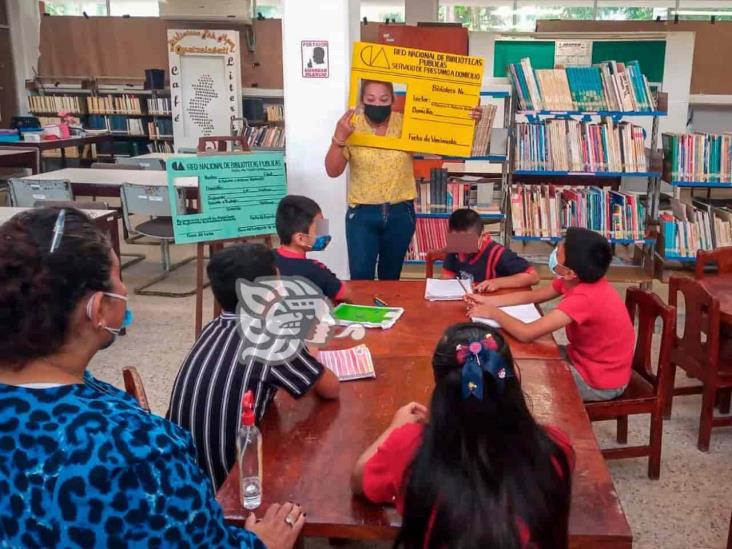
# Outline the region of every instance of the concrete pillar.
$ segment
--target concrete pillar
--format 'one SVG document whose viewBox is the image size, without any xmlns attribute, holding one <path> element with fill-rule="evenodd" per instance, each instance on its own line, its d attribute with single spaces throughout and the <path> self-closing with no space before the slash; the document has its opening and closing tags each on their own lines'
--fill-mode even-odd
<svg viewBox="0 0 732 549">
<path fill-rule="evenodd" d="M 358 0 L 319 0 L 315 3 L 298 0 L 283 0 L 283 53 L 286 153 L 288 193 L 309 196 L 318 202 L 329 221 L 332 241 L 326 251 L 311 255 L 324 263 L 341 278 L 348 278 L 348 264 L 345 231 L 346 195 L 347 173 L 337 178 L 329 178 L 325 172 L 324 161 L 337 121 L 347 108 L 352 43 L 359 40 L 360 32 L 359 22 L 360 4 Z M 328 76 L 324 78 L 306 78 L 303 74 L 303 66 L 309 59 L 303 59 L 302 41 L 327 41 Z"/>
<path fill-rule="evenodd" d="M 439 0 L 405 0 L 405 20 L 407 24 L 414 25 L 420 22 L 436 22 L 438 17 Z"/>
<path fill-rule="evenodd" d="M 40 34 L 40 9 L 38 0 L 7 0 L 6 6 L 11 42 L 11 47 L 15 74 L 16 94 L 19 114 L 28 114 L 25 84 L 25 80 L 35 78 L 34 70 L 38 69 Z M 16 113 L 3 113 L 8 117 Z"/>
</svg>

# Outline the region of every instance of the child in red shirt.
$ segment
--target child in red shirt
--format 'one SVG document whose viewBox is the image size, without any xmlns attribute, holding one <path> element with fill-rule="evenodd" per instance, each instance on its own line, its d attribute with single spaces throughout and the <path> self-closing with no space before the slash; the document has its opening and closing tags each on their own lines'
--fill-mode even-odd
<svg viewBox="0 0 732 549">
<path fill-rule="evenodd" d="M 527 408 L 508 346 L 500 334 L 490 327 L 475 323 L 463 323 L 448 328 L 438 344 L 433 359 L 435 382 L 430 411 L 420 404 L 412 403 L 398 410 L 390 426 L 359 458 L 352 476 L 353 491 L 376 503 L 393 502 L 404 518 L 396 546 L 413 547 L 508 547 L 567 548 L 567 529 L 574 453 L 565 434 L 555 427 L 540 427 Z"/>
<path fill-rule="evenodd" d="M 468 316 L 495 319 L 509 334 L 521 341 L 530 341 L 565 327 L 569 345 L 565 351 L 583 401 L 602 401 L 614 399 L 623 393 L 630 379 L 635 337 L 634 329 L 627 310 L 620 296 L 605 278 L 612 256 L 612 250 L 606 239 L 599 234 L 586 229 L 573 227 L 568 229 L 564 242 L 559 244 L 550 258 L 550 267 L 557 277 L 551 285 L 530 291 L 491 297 L 469 296 Z M 530 323 L 524 323 L 504 313 L 498 307 L 512 305 L 546 302 L 560 296 L 561 300 L 555 309 L 540 319 Z"/>
</svg>

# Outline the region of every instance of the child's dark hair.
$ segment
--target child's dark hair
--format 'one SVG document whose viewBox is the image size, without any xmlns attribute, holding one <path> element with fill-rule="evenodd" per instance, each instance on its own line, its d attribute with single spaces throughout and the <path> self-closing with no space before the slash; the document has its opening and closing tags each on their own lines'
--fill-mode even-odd
<svg viewBox="0 0 732 549">
<path fill-rule="evenodd" d="M 472 231 L 480 235 L 483 231 L 483 223 L 479 214 L 472 209 L 462 208 L 454 211 L 450 216 L 448 222 L 448 229 L 451 231 L 461 232 Z"/>
<path fill-rule="evenodd" d="M 19 213 L 0 226 L 0 358 L 14 369 L 20 369 L 30 360 L 46 356 L 58 351 L 66 340 L 70 328 L 71 318 L 80 301 L 90 292 L 112 290 L 111 271 L 112 267 L 111 248 L 106 235 L 81 211 L 71 208 L 66 208 L 62 235 L 54 252 L 50 252 L 54 229 L 60 210 L 56 208 L 38 208 Z"/>
<path fill-rule="evenodd" d="M 583 282 L 592 283 L 602 278 L 607 272 L 612 259 L 612 249 L 607 239 L 598 233 L 584 228 L 576 227 L 569 227 L 564 241 L 565 265 L 576 273 L 579 280 Z"/>
<path fill-rule="evenodd" d="M 236 289 L 236 280 L 241 279 L 252 281 L 259 277 L 268 276 L 275 276 L 277 272 L 274 252 L 265 245 L 257 243 L 246 243 L 227 247 L 215 254 L 208 263 L 207 272 L 214 296 L 225 312 L 232 312 L 236 310 L 238 299 Z"/>
<path fill-rule="evenodd" d="M 297 233 L 308 233 L 309 228 L 317 214 L 321 213 L 321 209 L 315 201 L 305 196 L 293 195 L 288 195 L 281 200 L 278 206 L 276 214 L 276 225 L 277 233 L 282 244 L 287 245 L 291 243 L 293 235 Z"/>
<path fill-rule="evenodd" d="M 422 444 L 406 474 L 403 524 L 394 546 L 412 549 L 447 547 L 454 548 L 522 548 L 520 530 L 527 530 L 536 548 L 566 548 L 571 481 L 568 459 L 562 450 L 535 421 L 527 408 L 507 343 L 496 330 L 481 324 L 462 323 L 449 327 L 435 348 L 433 366 L 436 383 L 431 403 L 430 423 L 425 427 Z M 472 396 L 463 399 L 461 388 L 462 363 L 458 359 L 456 347 L 484 339 L 489 333 L 495 342 L 509 374 L 500 385 L 491 374 L 484 374 L 484 391 L 482 401 Z"/>
</svg>

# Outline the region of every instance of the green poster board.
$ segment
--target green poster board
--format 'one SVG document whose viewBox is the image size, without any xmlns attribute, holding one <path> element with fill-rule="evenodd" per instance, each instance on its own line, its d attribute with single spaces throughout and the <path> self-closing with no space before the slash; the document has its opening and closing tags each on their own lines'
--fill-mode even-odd
<svg viewBox="0 0 732 549">
<path fill-rule="evenodd" d="M 280 152 L 256 152 L 226 155 L 194 156 L 174 156 L 167 161 L 168 187 L 173 218 L 174 235 L 176 243 L 195 243 L 274 233 L 276 209 L 280 201 L 287 193 L 285 173 L 284 155 Z M 200 213 L 177 212 L 175 184 L 179 178 L 198 178 Z"/>
<path fill-rule="evenodd" d="M 533 69 L 550 69 L 554 67 L 555 49 L 555 41 L 521 41 L 507 40 L 495 42 L 494 60 L 493 77 L 503 77 L 507 76 L 507 65 L 515 63 L 519 63 L 523 57 L 530 57 Z"/>
<path fill-rule="evenodd" d="M 656 41 L 594 41 L 592 49 L 592 64 L 604 61 L 613 60 L 624 63 L 635 60 L 639 61 L 642 73 L 648 78 L 649 82 L 659 83 L 663 82 L 665 60 L 666 42 L 662 40 Z"/>
</svg>

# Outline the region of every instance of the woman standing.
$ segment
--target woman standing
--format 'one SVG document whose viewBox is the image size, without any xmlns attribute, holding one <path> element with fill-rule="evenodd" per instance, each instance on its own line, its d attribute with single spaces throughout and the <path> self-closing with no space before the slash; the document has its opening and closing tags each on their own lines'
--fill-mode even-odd
<svg viewBox="0 0 732 549">
<path fill-rule="evenodd" d="M 351 167 L 347 201 L 346 231 L 351 279 L 373 280 L 376 272 L 379 280 L 396 280 L 400 278 L 404 258 L 415 231 L 416 219 L 413 201 L 416 197 L 416 186 L 413 173 L 412 154 L 408 152 L 361 146 L 347 145 L 346 141 L 354 131 L 380 136 L 399 137 L 402 131 L 403 114 L 392 111 L 394 99 L 393 85 L 388 82 L 364 80 L 361 86 L 360 103 L 363 107 L 363 115 L 355 115 L 355 109 L 348 110 L 338 122 L 325 161 L 326 171 L 331 178 L 342 174 L 349 162 Z M 474 119 L 479 120 L 482 112 L 477 108 L 470 113 Z"/>
</svg>

